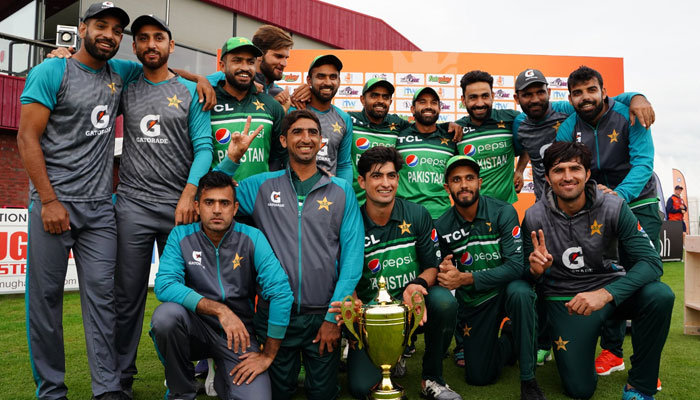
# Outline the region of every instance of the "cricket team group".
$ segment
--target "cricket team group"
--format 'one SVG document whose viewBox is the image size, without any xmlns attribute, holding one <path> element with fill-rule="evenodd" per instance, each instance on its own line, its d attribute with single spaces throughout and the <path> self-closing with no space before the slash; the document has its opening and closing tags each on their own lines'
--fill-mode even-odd
<svg viewBox="0 0 700 400">
<path fill-rule="evenodd" d="M 429 399 L 452 400 L 471 397 L 450 388 L 444 378 L 444 364 L 463 369 L 467 385 L 496 385 L 505 365 L 519 364 L 521 399 L 546 399 L 536 380 L 536 366 L 554 357 L 565 395 L 588 399 L 595 393 L 598 376 L 625 369 L 622 347 L 627 319 L 632 321 L 633 356 L 621 399 L 652 399 L 659 386 L 659 363 L 670 324 L 674 293 L 660 279 L 658 199 L 653 179 L 652 107 L 642 94 L 628 93 L 608 98 L 601 74 L 583 65 L 568 76 L 569 102 L 549 102 L 548 81 L 538 69 L 526 69 L 517 76 L 514 95 L 523 112 L 493 109 L 493 77 L 485 71 L 469 71 L 461 79 L 462 102 L 470 115 L 452 123 L 437 123 L 441 107 L 438 93 L 428 86 L 417 91 L 412 101 L 413 124 L 389 111 L 395 88 L 387 79 L 367 80 L 360 95 L 363 111 L 346 113 L 332 104 L 344 64 L 331 53 L 312 60 L 306 84 L 291 93 L 273 84 L 282 77 L 293 43 L 289 34 L 275 26 L 262 25 L 252 38 L 232 37 L 221 47 L 220 71 L 205 77 L 167 66 L 175 45 L 168 25 L 155 15 L 140 15 L 130 25 L 137 62 L 113 59 L 130 19 L 125 11 L 107 2 L 90 5 L 78 27 L 82 45 L 75 54 L 60 49 L 30 71 L 23 94 L 17 147 L 30 180 L 29 231 L 26 314 L 29 351 L 38 399 L 67 399 L 62 318 L 63 285 L 70 250 L 76 260 L 86 347 L 94 399 L 138 399 L 137 361 L 154 240 L 161 255 L 154 290 L 161 303 L 152 314 L 149 333 L 164 369 L 168 399 L 196 398 L 195 361 L 213 359 L 215 392 L 223 399 L 289 399 L 298 391 L 300 370 L 304 370 L 303 393 L 309 399 L 328 400 L 340 395 L 342 300 L 352 294 L 355 308 L 374 300 L 382 276 L 391 295 L 411 306 L 414 291 L 425 295 L 425 314 L 416 331 L 424 336 L 421 395 Z M 345 365 L 348 393 L 365 399 L 382 376 L 365 351 L 349 340 Z M 520 221 L 514 207 L 528 161 L 532 166 L 536 202 Z M 116 192 L 113 187 L 114 129 L 117 116 L 123 115 L 123 146 Z M 392 373 L 401 377 L 416 347 L 408 346 Z M 596 357 L 599 336 L 602 352 Z"/>
</svg>

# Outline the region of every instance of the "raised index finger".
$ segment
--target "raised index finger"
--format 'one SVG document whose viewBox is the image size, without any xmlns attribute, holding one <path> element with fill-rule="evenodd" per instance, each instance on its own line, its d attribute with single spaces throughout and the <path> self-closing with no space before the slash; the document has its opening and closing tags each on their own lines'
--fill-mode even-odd
<svg viewBox="0 0 700 400">
<path fill-rule="evenodd" d="M 531 231 L 531 239 L 533 247 L 533 248 L 537 249 L 535 248 L 539 247 L 539 243 L 538 241 L 537 234 L 535 231 Z"/>
<path fill-rule="evenodd" d="M 247 136 L 249 133 L 249 131 L 252 119 L 252 116 L 248 116 L 246 120 L 242 134 Z"/>
<path fill-rule="evenodd" d="M 539 229 L 538 232 L 539 237 L 539 241 L 540 245 L 546 248 L 545 241 L 544 233 L 542 229 Z"/>
</svg>

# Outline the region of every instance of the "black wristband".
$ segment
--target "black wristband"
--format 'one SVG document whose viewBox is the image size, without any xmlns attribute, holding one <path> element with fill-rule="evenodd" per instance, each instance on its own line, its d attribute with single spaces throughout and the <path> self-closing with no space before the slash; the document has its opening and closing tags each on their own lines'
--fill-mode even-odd
<svg viewBox="0 0 700 400">
<path fill-rule="evenodd" d="M 430 287 L 429 286 L 426 280 L 420 277 L 416 277 L 416 278 L 409 282 L 409 286 L 411 284 L 417 284 L 423 286 L 426 290 Z"/>
</svg>

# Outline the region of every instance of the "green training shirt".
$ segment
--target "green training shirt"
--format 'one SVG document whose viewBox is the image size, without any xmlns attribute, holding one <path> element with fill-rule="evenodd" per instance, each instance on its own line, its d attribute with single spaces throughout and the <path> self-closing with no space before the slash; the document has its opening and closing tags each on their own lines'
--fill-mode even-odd
<svg viewBox="0 0 700 400">
<path fill-rule="evenodd" d="M 471 117 L 467 116 L 456 121 L 457 124 L 463 127 L 463 138 L 457 145 L 458 153 L 468 155 L 475 159 L 481 168 L 480 175 L 483 181 L 480 193 L 511 203 L 517 202 L 517 195 L 513 184 L 515 163 L 514 158 L 513 133 L 513 121 L 521 113 L 513 110 L 491 110 L 491 116 L 480 127 L 472 124 Z"/>
<path fill-rule="evenodd" d="M 419 133 L 414 124 L 400 132 L 397 138 L 397 149 L 404 161 L 404 167 L 399 171 L 400 177 L 397 196 L 424 206 L 429 212 L 433 219 L 437 218 L 450 208 L 450 199 L 444 188 L 444 171 L 446 163 L 456 152 L 456 146 L 452 139 L 452 135 L 448 133 L 446 125 L 438 125 L 435 132 L 429 134 Z"/>
<path fill-rule="evenodd" d="M 390 218 L 386 225 L 380 226 L 374 223 L 368 216 L 366 212 L 366 206 L 361 207 L 365 231 L 364 265 L 362 271 L 362 275 L 356 287 L 357 296 L 366 304 L 377 296 L 378 286 L 378 279 L 382 276 L 386 279 L 388 292 L 397 300 L 402 300 L 404 288 L 425 269 L 438 267 L 441 259 L 437 233 L 430 215 L 424 207 L 396 197 L 396 199 Z"/>
<path fill-rule="evenodd" d="M 396 144 L 397 134 L 410 126 L 409 122 L 395 114 L 388 114 L 380 125 L 371 124 L 364 111 L 357 112 L 349 112 L 353 125 L 353 141 L 351 149 L 351 153 L 353 168 L 353 188 L 357 196 L 358 202 L 361 206 L 365 201 L 365 191 L 359 185 L 357 181 L 358 174 L 357 165 L 362 154 L 370 148 L 378 146 L 385 146 L 394 147 Z"/>
<path fill-rule="evenodd" d="M 480 195 L 475 218 L 472 222 L 466 221 L 453 206 L 437 220 L 436 225 L 440 238 L 440 247 L 444 255 L 452 254 L 457 267 L 462 272 L 472 272 L 474 280 L 472 285 L 459 287 L 456 291 L 456 297 L 462 305 L 474 307 L 496 296 L 510 282 L 523 276 L 523 245 L 517 213 L 511 204 L 484 195 Z"/>
<path fill-rule="evenodd" d="M 223 89 L 224 81 L 219 81 L 215 88 L 217 103 L 211 113 L 211 126 L 214 149 L 212 168 L 216 167 L 226 156 L 228 145 L 230 141 L 232 132 L 242 132 L 248 116 L 252 117 L 250 132 L 251 134 L 261 123 L 264 128 L 253 141 L 249 148 L 240 160 L 240 166 L 234 175 L 234 179 L 240 181 L 250 176 L 273 169 L 280 169 L 286 153 L 281 146 L 279 139 L 281 131 L 281 123 L 284 116 L 284 110 L 274 98 L 264 93 L 259 93 L 253 84 L 246 97 L 241 102 Z"/>
</svg>

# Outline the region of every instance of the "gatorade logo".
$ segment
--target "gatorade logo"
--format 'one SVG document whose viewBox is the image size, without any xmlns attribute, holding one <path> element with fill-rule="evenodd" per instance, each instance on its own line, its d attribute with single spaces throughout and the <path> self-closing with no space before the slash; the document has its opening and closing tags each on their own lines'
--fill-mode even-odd
<svg viewBox="0 0 700 400">
<path fill-rule="evenodd" d="M 519 239 L 521 235 L 520 227 L 519 226 L 515 226 L 512 230 L 512 235 L 514 239 Z"/>
<path fill-rule="evenodd" d="M 91 122 L 95 128 L 100 129 L 107 127 L 109 123 L 110 119 L 107 113 L 108 109 L 107 105 L 99 105 L 92 109 L 91 116 Z"/>
<path fill-rule="evenodd" d="M 584 259 L 581 247 L 572 247 L 565 250 L 562 255 L 562 263 L 568 268 L 574 270 L 581 269 L 584 265 Z"/>
<path fill-rule="evenodd" d="M 462 265 L 468 266 L 472 265 L 474 260 L 470 253 L 468 252 L 466 252 L 461 256 L 460 261 Z"/>
<path fill-rule="evenodd" d="M 231 133 L 228 129 L 224 128 L 219 128 L 215 133 L 215 137 L 218 143 L 222 144 L 226 144 L 230 141 L 231 137 Z"/>
<path fill-rule="evenodd" d="M 433 242 L 437 242 L 438 240 L 438 235 L 436 229 L 432 229 L 431 235 L 431 239 Z"/>
<path fill-rule="evenodd" d="M 415 167 L 418 163 L 419 162 L 419 158 L 415 155 L 414 154 L 410 154 L 406 157 L 405 161 L 408 167 Z"/>
<path fill-rule="evenodd" d="M 160 118 L 160 115 L 146 115 L 141 119 L 140 124 L 140 129 L 143 134 L 150 137 L 156 137 L 160 135 L 160 126 L 159 122 Z"/>
<path fill-rule="evenodd" d="M 373 274 L 375 274 L 379 272 L 381 268 L 381 264 L 379 260 L 380 259 L 374 259 L 370 261 L 369 262 L 367 266 Z"/>
<path fill-rule="evenodd" d="M 281 201 L 281 193 L 278 191 L 272 191 L 270 196 L 270 200 L 274 203 L 280 203 Z"/>
<path fill-rule="evenodd" d="M 367 150 L 370 146 L 370 141 L 366 138 L 358 138 L 355 144 L 356 144 L 356 147 L 360 150 Z"/>
<path fill-rule="evenodd" d="M 466 145 L 463 151 L 464 154 L 471 157 L 472 155 L 473 157 L 476 153 L 476 147 L 473 145 L 470 144 Z"/>
</svg>

